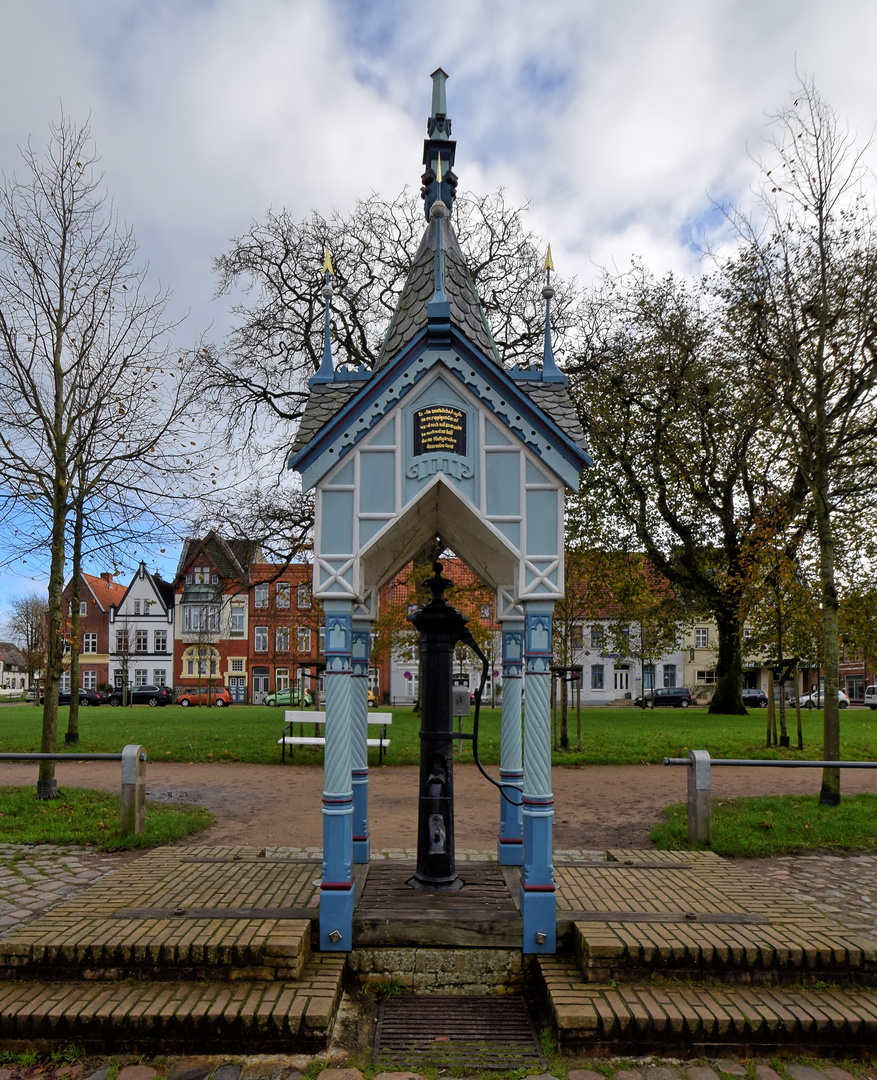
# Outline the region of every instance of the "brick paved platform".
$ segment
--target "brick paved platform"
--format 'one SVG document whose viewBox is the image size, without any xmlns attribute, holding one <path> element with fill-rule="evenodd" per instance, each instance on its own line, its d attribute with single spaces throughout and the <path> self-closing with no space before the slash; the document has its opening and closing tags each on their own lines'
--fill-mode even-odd
<svg viewBox="0 0 877 1080">
<path fill-rule="evenodd" d="M 344 955 L 311 953 L 321 871 L 318 853 L 239 847 L 185 848 L 158 849 L 128 863 L 36 918 L 7 929 L 0 943 L 0 1042 L 9 1045 L 39 1039 L 49 1043 L 75 1042 L 104 1051 L 169 1049 L 303 1052 L 327 1045 L 348 967 Z M 558 854 L 556 865 L 560 950 L 557 957 L 532 958 L 523 968 L 524 983 L 541 999 L 540 1025 L 555 1029 L 562 1048 L 596 1053 L 866 1052 L 877 1043 L 877 936 L 848 927 L 778 890 L 771 883 L 711 854 L 617 851 Z M 465 888 L 447 898 L 457 920 L 474 911 L 469 947 L 471 955 L 493 949 L 485 917 L 505 910 L 502 946 L 517 921 L 517 873 L 482 854 L 467 853 L 460 871 L 479 886 L 464 904 Z M 403 941 L 372 942 L 387 949 L 386 973 L 392 975 L 393 955 L 416 949 L 420 966 L 435 954 L 434 990 L 442 991 L 442 952 L 434 940 L 442 924 L 442 897 L 405 890 L 393 902 L 411 907 Z M 431 918 L 422 922 L 431 950 L 417 938 L 417 906 L 427 904 Z M 368 867 L 357 868 L 358 884 L 367 898 Z M 383 888 L 393 891 L 395 877 L 382 869 Z M 366 912 L 373 936 L 377 911 Z"/>
</svg>

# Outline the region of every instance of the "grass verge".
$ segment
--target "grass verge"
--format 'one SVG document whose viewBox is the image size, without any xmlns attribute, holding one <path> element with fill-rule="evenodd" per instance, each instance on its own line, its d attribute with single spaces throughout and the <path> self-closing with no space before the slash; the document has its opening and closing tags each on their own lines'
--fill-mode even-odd
<svg viewBox="0 0 877 1080">
<path fill-rule="evenodd" d="M 3 787 L 0 791 L 0 842 L 5 843 L 92 847 L 105 851 L 153 847 L 176 842 L 211 826 L 215 820 L 214 815 L 204 808 L 188 805 L 146 807 L 145 832 L 138 836 L 122 836 L 120 829 L 120 796 L 79 788 L 62 788 L 57 799 L 37 800 L 33 788 Z"/>
<path fill-rule="evenodd" d="M 712 841 L 709 849 L 724 857 L 757 858 L 817 849 L 877 851 L 875 824 L 877 820 L 877 794 L 861 794 L 843 798 L 840 807 L 819 806 L 818 796 L 777 796 L 716 800 L 712 807 Z M 687 837 L 687 805 L 681 802 L 663 810 L 663 820 L 651 830 L 650 839 L 660 850 L 691 850 Z"/>
<path fill-rule="evenodd" d="M 576 713 L 570 712 L 568 727 L 570 749 L 553 753 L 554 765 L 578 765 L 660 763 L 663 756 L 685 757 L 690 749 L 705 749 L 714 757 L 809 759 L 822 757 L 823 718 L 821 710 L 803 711 L 804 751 L 765 749 L 765 710 L 754 710 L 746 716 L 709 715 L 704 709 L 677 709 L 591 708 L 582 710 L 580 745 Z M 128 743 L 142 743 L 150 761 L 217 762 L 222 760 L 280 765 L 279 738 L 283 729 L 284 709 L 239 704 L 228 708 L 170 706 L 154 708 L 144 706 L 87 708 L 80 711 L 80 742 L 70 749 L 72 757 L 84 752 L 118 752 Z M 32 752 L 39 749 L 42 710 L 33 706 L 13 705 L 3 707 L 0 752 Z M 848 760 L 877 760 L 877 713 L 852 708 L 841 713 L 841 755 Z M 416 765 L 420 758 L 420 717 L 407 708 L 390 708 L 393 718 L 387 733 L 391 741 L 383 762 L 388 765 Z M 500 709 L 486 709 L 482 714 L 479 737 L 480 758 L 486 765 L 498 765 L 500 738 Z M 322 765 L 322 749 L 296 748 L 293 761 L 304 764 Z M 63 741 L 69 707 L 59 708 L 59 750 L 66 750 Z M 472 743 L 455 744 L 455 756 L 462 761 L 472 761 Z M 369 751 L 369 764 L 378 765 L 378 751 Z M 472 730 L 472 717 L 463 723 L 466 731 Z"/>
</svg>

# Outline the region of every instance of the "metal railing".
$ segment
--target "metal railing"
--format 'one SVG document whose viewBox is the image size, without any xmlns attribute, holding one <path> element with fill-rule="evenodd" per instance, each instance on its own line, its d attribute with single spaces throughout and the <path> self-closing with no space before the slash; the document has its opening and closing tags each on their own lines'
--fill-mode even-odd
<svg viewBox="0 0 877 1080">
<path fill-rule="evenodd" d="M 65 761 L 121 761 L 121 835 L 142 835 L 145 826 L 146 764 L 147 754 L 140 744 L 129 744 L 119 753 L 71 753 L 67 752 L 43 753 L 0 753 L 0 761 L 40 761 L 44 760 Z"/>
<path fill-rule="evenodd" d="M 663 757 L 663 765 L 680 765 L 689 767 L 687 799 L 688 823 L 688 840 L 690 844 L 710 845 L 711 841 L 711 767 L 720 766 L 792 768 L 826 768 L 871 769 L 877 768 L 877 762 L 813 760 L 718 759 L 711 759 L 708 751 L 692 750 L 686 758 Z"/>
</svg>

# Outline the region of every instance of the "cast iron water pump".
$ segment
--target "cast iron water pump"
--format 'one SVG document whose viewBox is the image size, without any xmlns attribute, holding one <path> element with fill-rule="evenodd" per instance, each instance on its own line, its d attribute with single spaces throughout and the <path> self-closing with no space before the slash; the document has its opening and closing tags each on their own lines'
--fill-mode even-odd
<svg viewBox="0 0 877 1080">
<path fill-rule="evenodd" d="M 453 648 L 460 640 L 474 646 L 471 634 L 466 627 L 468 619 L 444 599 L 444 591 L 454 583 L 440 575 L 444 564 L 437 562 L 432 565 L 436 575 L 425 583 L 433 595 L 429 602 L 408 618 L 421 635 L 421 741 L 417 865 L 415 874 L 408 882 L 412 887 L 426 891 L 442 891 L 460 889 L 465 883 L 456 875 L 454 837 L 452 714 Z"/>
</svg>

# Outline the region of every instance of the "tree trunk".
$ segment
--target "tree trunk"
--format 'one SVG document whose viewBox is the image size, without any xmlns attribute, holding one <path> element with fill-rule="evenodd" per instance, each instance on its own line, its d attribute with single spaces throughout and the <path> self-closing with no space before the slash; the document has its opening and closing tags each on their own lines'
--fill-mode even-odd
<svg viewBox="0 0 877 1080">
<path fill-rule="evenodd" d="M 823 701 L 824 715 L 823 738 L 823 760 L 840 760 L 839 705 L 838 697 L 839 673 L 838 600 L 835 581 L 835 544 L 828 508 L 821 492 L 817 492 L 816 505 L 817 526 L 820 554 L 820 574 L 823 614 L 824 687 Z M 841 797 L 840 768 L 825 768 L 823 772 L 819 801 L 820 805 L 839 806 Z"/>
<path fill-rule="evenodd" d="M 742 632 L 740 615 L 736 608 L 732 610 L 724 607 L 717 607 L 715 611 L 719 645 L 716 669 L 718 673 L 716 688 L 708 710 L 710 714 L 721 714 L 745 715 L 747 711 L 742 700 Z"/>
<path fill-rule="evenodd" d="M 40 752 L 53 754 L 57 749 L 58 696 L 61 678 L 64 642 L 62 605 L 63 573 L 65 557 L 66 485 L 61 481 L 56 481 L 53 499 L 53 515 L 50 568 L 48 588 L 48 621 L 46 671 Z M 37 791 L 37 799 L 53 799 L 58 797 L 57 784 L 54 761 L 41 761 L 39 765 Z"/>
</svg>

